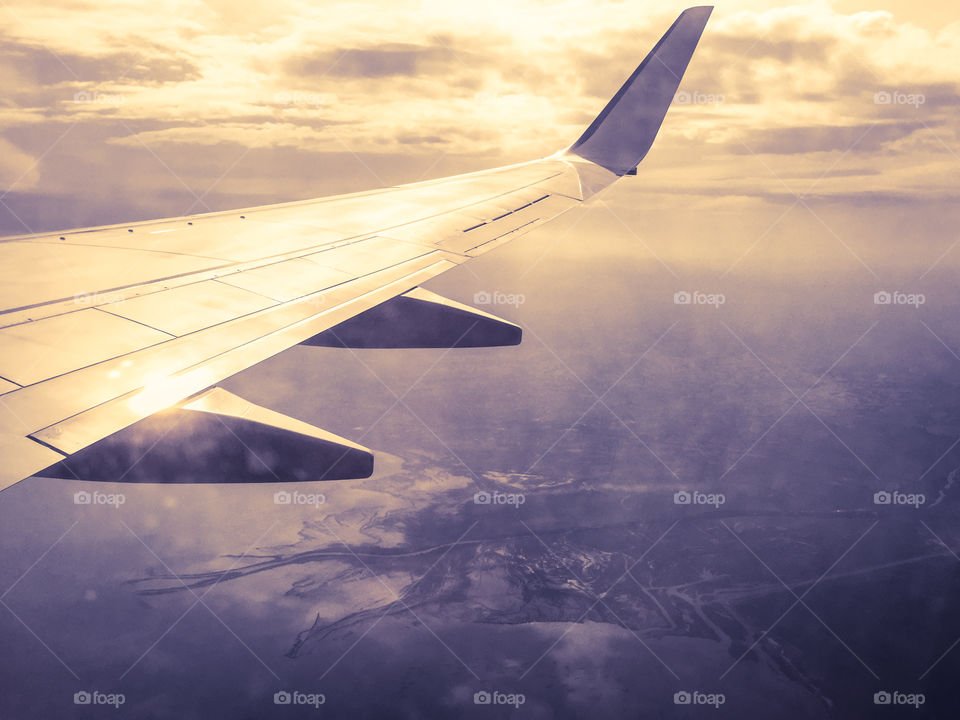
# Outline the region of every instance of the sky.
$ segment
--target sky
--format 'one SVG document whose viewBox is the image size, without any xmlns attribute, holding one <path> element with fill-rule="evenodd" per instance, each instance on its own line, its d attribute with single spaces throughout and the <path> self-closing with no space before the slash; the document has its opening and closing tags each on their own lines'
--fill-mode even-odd
<svg viewBox="0 0 960 720">
<path fill-rule="evenodd" d="M 0 34 L 0 233 L 11 234 L 184 214 L 310 197 L 420 180 L 545 156 L 573 142 L 685 5 L 677 2 L 520 2 L 471 4 L 440 2 L 274 2 L 4 2 Z M 713 202 L 791 204 L 798 196 L 855 203 L 953 200 L 958 170 L 956 109 L 960 76 L 960 25 L 946 3 L 835 1 L 782 4 L 739 0 L 718 5 L 642 175 L 644 192 L 678 195 L 684 207 L 710 207 Z"/>
</svg>

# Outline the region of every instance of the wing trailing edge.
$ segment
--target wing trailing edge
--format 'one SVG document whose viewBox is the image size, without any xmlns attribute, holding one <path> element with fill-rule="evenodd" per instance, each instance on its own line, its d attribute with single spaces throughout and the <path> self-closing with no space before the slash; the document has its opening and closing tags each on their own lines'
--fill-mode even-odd
<svg viewBox="0 0 960 720">
<path fill-rule="evenodd" d="M 253 404 L 219 387 L 215 387 L 176 407 L 156 413 L 67 457 L 38 474 L 42 476 L 100 482 L 151 483 L 204 483 L 293 482 L 367 478 L 373 473 L 373 451 L 346 439 L 285 415 Z"/>
<path fill-rule="evenodd" d="M 467 348 L 511 346 L 521 344 L 522 328 L 496 316 L 417 287 L 307 340 L 301 345 L 348 348 Z"/>
</svg>

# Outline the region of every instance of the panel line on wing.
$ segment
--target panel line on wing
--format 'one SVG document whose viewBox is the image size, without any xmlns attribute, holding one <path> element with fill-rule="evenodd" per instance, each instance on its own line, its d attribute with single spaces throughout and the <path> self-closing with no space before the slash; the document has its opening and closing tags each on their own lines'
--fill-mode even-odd
<svg viewBox="0 0 960 720">
<path fill-rule="evenodd" d="M 128 321 L 141 326 L 164 334 L 172 338 L 178 337 L 177 335 L 134 318 L 125 316 L 115 312 L 108 310 L 103 307 L 96 307 L 92 309 L 99 312 L 102 312 L 117 318 Z"/>
<path fill-rule="evenodd" d="M 193 378 L 190 374 L 206 370 L 212 375 L 228 376 L 237 371 L 233 366 L 247 367 L 261 361 L 354 315 L 361 311 L 401 292 L 399 288 L 416 285 L 454 266 L 448 261 L 442 260 L 401 275 L 382 286 L 345 300 L 334 306 L 212 355 L 180 369 L 168 379 L 172 382 L 156 400 L 165 407 L 191 396 L 211 385 L 205 373 Z M 162 408 L 137 407 L 135 400 L 148 389 L 139 387 L 120 395 L 110 398 L 30 433 L 31 438 L 45 439 L 63 452 L 71 453 Z M 225 375 L 220 371 L 211 369 L 211 364 L 230 361 Z M 289 336 L 276 346 L 270 342 L 284 335 Z M 254 352 L 254 358 L 239 358 L 246 351 Z M 80 424 L 83 419 L 89 419 L 92 427 Z"/>
<path fill-rule="evenodd" d="M 42 428 L 61 418 L 66 418 L 143 387 L 143 377 L 167 375 L 160 370 L 171 367 L 170 363 L 178 360 L 190 363 L 186 367 L 232 351 L 265 336 L 295 325 L 319 314 L 335 310 L 342 304 L 381 291 L 380 287 L 351 296 L 352 289 L 344 285 L 337 295 L 343 299 L 325 310 L 318 310 L 314 298 L 310 296 L 279 305 L 234 321 L 122 355 L 55 376 L 9 394 L 0 405 L 0 417 L 6 414 L 8 420 L 34 428 Z M 382 271 L 386 284 L 393 284 L 397 278 L 412 277 L 423 272 L 423 268 L 442 265 L 454 267 L 449 260 L 435 260 L 428 257 L 402 264 L 413 268 L 399 266 Z M 361 288 L 368 284 L 357 280 L 356 287 Z M 291 341 L 291 346 L 306 338 Z"/>
<path fill-rule="evenodd" d="M 145 252 L 166 255 L 180 256 L 193 258 L 219 261 L 224 262 L 230 262 L 229 258 L 165 250 L 147 247 L 129 247 L 121 245 L 112 245 L 88 243 L 75 243 L 83 247 L 109 249 L 127 250 L 133 252 Z M 35 240 L 30 243 L 40 245 L 47 245 L 60 247 L 64 243 L 45 240 Z M 171 232 L 174 230 L 161 230 L 150 233 Z"/>
</svg>

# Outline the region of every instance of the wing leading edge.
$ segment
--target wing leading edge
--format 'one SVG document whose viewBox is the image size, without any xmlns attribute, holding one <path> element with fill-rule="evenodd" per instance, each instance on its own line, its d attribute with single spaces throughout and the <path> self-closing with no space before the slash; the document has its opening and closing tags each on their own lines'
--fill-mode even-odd
<svg viewBox="0 0 960 720">
<path fill-rule="evenodd" d="M 174 472 L 166 462 L 143 465 L 168 468 L 156 476 L 135 469 L 146 453 L 135 450 L 163 423 L 185 417 L 203 419 L 196 427 L 243 427 L 243 450 L 253 453 L 262 432 L 278 446 L 295 448 L 299 464 L 236 460 L 235 467 L 257 467 L 249 477 L 237 472 L 221 482 L 326 479 L 369 475 L 368 450 L 301 422 L 254 406 L 250 419 L 237 419 L 242 400 L 231 401 L 229 411 L 210 401 L 220 381 L 298 343 L 363 347 L 493 346 L 519 343 L 519 329 L 506 321 L 417 289 L 425 281 L 542 225 L 635 169 L 651 146 L 713 8 L 686 9 L 579 139 L 567 149 L 545 159 L 493 170 L 345 196 L 157 221 L 10 238 L 0 242 L 0 378 L 0 489 L 55 465 L 57 475 L 99 480 L 196 482 Z M 103 472 L 106 457 L 114 459 L 111 473 Z M 63 460 L 82 451 L 74 463 Z"/>
</svg>

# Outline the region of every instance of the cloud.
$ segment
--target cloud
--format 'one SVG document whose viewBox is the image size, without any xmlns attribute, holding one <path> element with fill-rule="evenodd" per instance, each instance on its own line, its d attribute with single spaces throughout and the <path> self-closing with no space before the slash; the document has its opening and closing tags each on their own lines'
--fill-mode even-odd
<svg viewBox="0 0 960 720">
<path fill-rule="evenodd" d="M 86 158 L 96 155 L 104 167 L 123 167 L 129 151 L 192 155 L 214 167 L 227 147 L 284 153 L 355 153 L 361 157 L 392 158 L 398 168 L 407 166 L 402 159 L 442 152 L 471 166 L 485 156 L 488 166 L 546 155 L 576 139 L 672 21 L 672 12 L 613 2 L 590 5 L 571 0 L 452 7 L 440 2 L 332 2 L 316 7 L 292 0 L 246 8 L 219 1 L 201 6 L 159 3 L 132 12 L 54 1 L 54 13 L 13 1 L 19 22 L 6 28 L 0 56 L 0 75 L 9 89 L 0 100 L 0 123 L 5 139 L 39 156 L 47 148 L 19 144 L 16 134 L 24 127 L 57 128 L 102 124 L 102 133 L 70 133 L 53 151 Z M 955 184 L 957 174 L 943 155 L 960 131 L 954 108 L 960 103 L 960 24 L 928 31 L 885 12 L 842 13 L 825 1 L 766 8 L 744 0 L 716 9 L 682 85 L 686 92 L 713 100 L 674 107 L 645 165 L 648 179 L 684 189 L 719 181 L 738 193 L 765 193 L 772 172 L 781 177 L 822 175 L 834 162 L 838 163 L 816 189 L 827 194 L 845 190 L 842 172 L 865 171 L 870 191 L 919 193 Z M 55 162 L 42 161 L 35 187 L 62 190 L 63 178 L 50 175 Z M 876 102 L 880 92 L 924 98 L 924 102 Z M 250 186 L 265 187 L 274 170 L 266 167 Z M 767 168 L 744 161 L 750 151 L 763 154 Z M 83 181 L 108 187 L 108 179 L 86 176 Z M 76 93 L 88 93 L 94 101 L 74 103 Z M 82 148 L 77 143 L 96 136 L 98 145 Z M 872 125 L 852 152 L 845 151 Z M 158 178 L 131 180 L 152 186 Z"/>
<path fill-rule="evenodd" d="M 757 37 L 750 33 L 718 35 L 713 44 L 717 51 L 735 58 L 772 59 L 780 63 L 812 62 L 821 63 L 828 59 L 832 51 L 836 50 L 837 39 L 829 37 L 823 37 L 804 39 L 773 39 L 763 36 Z"/>
<path fill-rule="evenodd" d="M 730 142 L 727 149 L 734 154 L 778 154 L 789 155 L 835 151 L 846 151 L 859 153 L 874 152 L 882 149 L 890 142 L 904 138 L 927 127 L 924 122 L 910 122 L 869 125 L 799 127 L 755 130 L 740 141 Z"/>
<path fill-rule="evenodd" d="M 401 75 L 409 76 L 447 72 L 451 65 L 460 61 L 448 47 L 442 45 L 424 46 L 398 43 L 366 48 L 337 48 L 309 52 L 292 57 L 286 64 L 286 69 L 290 74 L 306 77 L 315 76 L 379 78 Z"/>
<path fill-rule="evenodd" d="M 0 138 L 0 184 L 6 191 L 15 190 L 28 190 L 36 187 L 39 181 L 39 175 L 36 158 L 22 150 L 11 142 Z"/>
<path fill-rule="evenodd" d="M 40 86 L 56 85 L 63 83 L 117 83 L 121 82 L 155 84 L 190 81 L 199 78 L 199 68 L 188 56 L 142 41 L 136 42 L 142 49 L 127 49 L 99 54 L 88 54 L 52 49 L 45 45 L 20 42 L 8 37 L 0 38 L 0 74 L 18 74 L 24 82 Z"/>
</svg>

